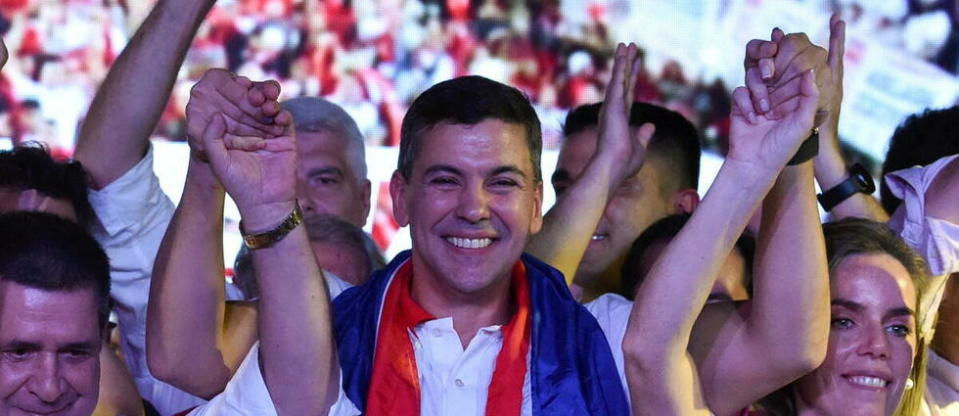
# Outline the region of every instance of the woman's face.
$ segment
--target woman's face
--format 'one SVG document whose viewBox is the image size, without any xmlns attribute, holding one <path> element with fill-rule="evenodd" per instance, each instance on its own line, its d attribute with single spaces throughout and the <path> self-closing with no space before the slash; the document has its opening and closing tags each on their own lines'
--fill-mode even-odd
<svg viewBox="0 0 959 416">
<path fill-rule="evenodd" d="M 831 325 L 827 356 L 821 366 L 798 381 L 799 407 L 818 409 L 820 414 L 837 415 L 891 415 L 895 410 L 904 390 L 916 351 L 915 317 L 916 305 L 916 290 L 906 268 L 892 256 L 885 254 L 860 254 L 847 257 L 831 273 Z"/>
</svg>

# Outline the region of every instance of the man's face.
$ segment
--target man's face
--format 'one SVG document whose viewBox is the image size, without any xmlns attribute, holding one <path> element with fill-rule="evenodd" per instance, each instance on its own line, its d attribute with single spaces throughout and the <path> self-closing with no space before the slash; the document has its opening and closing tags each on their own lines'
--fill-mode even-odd
<svg viewBox="0 0 959 416">
<path fill-rule="evenodd" d="M 831 273 L 831 326 L 826 359 L 818 369 L 798 380 L 799 397 L 805 405 L 819 410 L 820 414 L 865 415 L 891 415 L 899 403 L 916 354 L 916 327 L 915 323 L 916 291 L 908 272 L 896 259 L 886 254 L 861 254 L 847 257 Z"/>
<path fill-rule="evenodd" d="M 530 234 L 537 232 L 542 224 L 541 210 L 542 188 L 535 178 L 523 127 L 493 119 L 488 119 L 474 125 L 440 124 L 421 134 L 411 176 L 407 182 L 398 172 L 394 174 L 391 184 L 395 218 L 402 225 L 409 224 L 412 239 L 414 272 L 417 280 L 423 279 L 430 285 L 453 295 L 474 295 L 492 290 L 495 284 L 507 281 L 511 268 L 520 257 Z"/>
<path fill-rule="evenodd" d="M 323 213 L 334 215 L 360 228 L 365 224 L 370 207 L 370 182 L 365 178 L 360 178 L 356 167 L 352 165 L 347 140 L 329 132 L 297 132 L 297 148 L 299 160 L 297 175 L 297 197 L 306 217 Z"/>
<path fill-rule="evenodd" d="M 660 175 L 667 170 L 660 167 L 665 162 L 654 157 L 648 157 L 644 165 L 636 175 L 625 180 L 608 203 L 577 272 L 577 279 L 596 277 L 608 269 L 616 260 L 625 255 L 636 238 L 650 225 L 657 220 L 677 212 L 672 200 L 672 196 L 661 190 L 664 178 Z M 580 177 L 596 150 L 597 132 L 596 128 L 589 128 L 566 138 L 560 152 L 552 182 L 558 198 L 562 198 L 565 190 Z"/>
<path fill-rule="evenodd" d="M 0 414 L 13 416 L 28 415 L 86 416 L 91 414 L 97 403 L 99 384 L 99 350 L 101 346 L 100 332 L 97 321 L 97 307 L 93 290 L 59 291 L 47 291 L 27 287 L 8 281 L 0 281 Z"/>
</svg>

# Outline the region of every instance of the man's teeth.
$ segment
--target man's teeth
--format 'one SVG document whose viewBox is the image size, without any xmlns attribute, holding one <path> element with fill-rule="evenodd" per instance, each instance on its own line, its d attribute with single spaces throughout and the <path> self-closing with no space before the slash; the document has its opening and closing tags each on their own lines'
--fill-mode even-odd
<svg viewBox="0 0 959 416">
<path fill-rule="evenodd" d="M 888 382 L 880 378 L 875 377 L 859 376 L 855 376 L 847 378 L 854 383 L 870 387 L 874 387 L 881 388 L 887 386 Z"/>
<path fill-rule="evenodd" d="M 461 248 L 468 248 L 473 249 L 484 248 L 488 246 L 492 243 L 492 239 L 488 238 L 473 239 L 452 237 L 448 237 L 447 240 L 448 241 L 455 246 Z"/>
</svg>

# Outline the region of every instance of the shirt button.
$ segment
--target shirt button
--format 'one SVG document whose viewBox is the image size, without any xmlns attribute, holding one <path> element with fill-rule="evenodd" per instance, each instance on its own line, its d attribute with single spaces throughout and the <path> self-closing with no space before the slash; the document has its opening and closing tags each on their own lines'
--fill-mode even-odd
<svg viewBox="0 0 959 416">
<path fill-rule="evenodd" d="M 456 379 L 455 382 L 454 382 L 457 387 L 463 387 L 465 383 L 460 379 Z"/>
<path fill-rule="evenodd" d="M 442 336 L 442 331 L 441 331 L 438 329 L 434 328 L 431 333 L 432 333 L 433 336 L 438 338 Z"/>
</svg>

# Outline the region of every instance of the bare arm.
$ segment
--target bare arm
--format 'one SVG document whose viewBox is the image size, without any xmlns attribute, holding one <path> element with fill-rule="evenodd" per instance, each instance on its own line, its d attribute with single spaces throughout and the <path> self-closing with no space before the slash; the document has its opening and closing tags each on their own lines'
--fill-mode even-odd
<svg viewBox="0 0 959 416">
<path fill-rule="evenodd" d="M 812 163 L 806 163 L 800 166 L 786 168 L 763 203 L 763 220 L 757 248 L 753 296 L 748 312 L 731 314 L 711 325 L 697 325 L 693 341 L 696 346 L 690 348 L 699 366 L 707 401 L 711 410 L 720 415 L 733 414 L 818 366 L 825 355 L 828 338 L 829 319 L 828 276 L 823 238 L 814 193 Z M 714 310 L 708 306 L 700 319 L 717 321 L 707 316 Z"/>
<path fill-rule="evenodd" d="M 601 111 L 598 129 L 597 150 L 581 175 L 558 197 L 558 201 L 545 216 L 542 230 L 531 238 L 527 250 L 563 273 L 568 284 L 572 284 L 576 272 L 605 209 L 606 204 L 623 181 L 632 176 L 641 168 L 645 159 L 645 148 L 653 134 L 653 125 L 645 125 L 634 134 L 628 124 L 636 77 L 640 67 L 636 62 L 637 49 L 633 46 L 627 48 L 620 46 L 617 50 L 613 73 Z"/>
<path fill-rule="evenodd" d="M 727 159 L 703 201 L 684 228 L 667 247 L 638 291 L 623 344 L 630 392 L 635 414 L 704 414 L 708 412 L 703 396 L 704 389 L 697 377 L 696 366 L 687 351 L 692 329 L 722 264 L 761 200 L 773 185 L 782 168 L 811 128 L 818 95 L 811 72 L 800 77 L 802 94 L 797 109 L 779 121 L 771 120 L 763 116 L 749 115 L 748 107 L 735 107 L 732 114 L 731 148 Z M 749 94 L 743 87 L 733 93 L 739 99 Z"/>
<path fill-rule="evenodd" d="M 222 247 L 224 191 L 208 166 L 192 157 L 180 203 L 165 235 L 156 259 L 151 283 L 147 325 L 147 358 L 152 373 L 158 378 L 190 393 L 209 399 L 222 390 L 242 359 L 227 362 L 223 349 L 228 346 L 222 342 L 225 294 L 223 275 L 224 269 Z"/>
<path fill-rule="evenodd" d="M 157 377 L 192 394 L 208 398 L 222 391 L 255 340 L 256 330 L 249 325 L 236 324 L 241 316 L 248 316 L 255 306 L 224 308 L 224 299 L 222 236 L 224 190 L 208 163 L 203 161 L 203 145 L 199 137 L 212 116 L 222 110 L 232 112 L 237 119 L 250 118 L 249 113 L 266 112 L 261 107 L 280 108 L 275 101 L 278 91 L 264 93 L 252 87 L 253 83 L 222 70 L 210 70 L 193 89 L 187 109 L 187 122 L 191 148 L 189 171 L 180 204 L 161 245 L 155 265 L 151 287 L 147 337 L 149 366 Z M 227 135 L 246 134 L 258 131 L 235 121 L 229 121 Z"/>
<path fill-rule="evenodd" d="M 300 224 L 274 244 L 253 250 L 252 255 L 256 277 L 261 296 L 258 307 L 258 330 L 260 337 L 260 357 L 261 370 L 272 401 L 280 415 L 324 414 L 335 401 L 338 389 L 338 370 L 332 333 L 329 297 L 324 279 L 315 259 L 304 227 Z M 294 210 L 296 157 L 295 140 L 292 131 L 283 136 L 250 141 L 226 138 L 226 123 L 223 117 L 217 116 L 211 120 L 203 135 L 204 147 L 218 178 L 236 202 L 243 219 L 245 232 L 255 234 L 274 229 Z M 291 126 L 292 118 L 287 111 L 276 116 L 277 125 Z"/>
<path fill-rule="evenodd" d="M 97 416 L 143 416 L 144 412 L 142 401 L 129 371 L 118 355 L 116 350 L 109 343 L 105 342 L 100 351 L 100 388 L 97 406 L 92 415 Z"/>
<path fill-rule="evenodd" d="M 800 33 L 786 35 L 777 29 L 773 31 L 772 41 L 752 40 L 747 47 L 745 64 L 747 84 L 754 104 L 761 100 L 768 100 L 768 107 L 773 117 L 780 117 L 783 111 L 790 111 L 795 105 L 793 98 L 798 95 L 798 90 L 788 85 L 800 74 L 812 68 L 816 68 L 817 84 L 821 90 L 817 123 L 820 129 L 820 150 L 814 161 L 816 179 L 824 192 L 849 178 L 847 165 L 841 154 L 838 133 L 838 125 L 843 94 L 845 24 L 836 14 L 830 18 L 830 35 L 828 52 L 812 44 L 804 34 Z M 834 207 L 830 212 L 835 218 L 858 217 L 884 222 L 890 219 L 876 199 L 871 195 L 857 193 Z M 758 113 L 764 112 L 756 104 L 753 109 Z"/>
<path fill-rule="evenodd" d="M 832 73 L 831 84 L 823 87 L 834 91 L 831 101 L 827 105 L 827 115 L 820 128 L 820 152 L 814 160 L 816 178 L 823 192 L 836 186 L 848 178 L 847 164 L 842 156 L 839 145 L 838 126 L 843 88 L 843 66 L 845 31 L 845 23 L 839 19 L 837 15 L 833 15 L 830 21 L 829 53 L 827 58 L 828 68 Z M 835 219 L 851 217 L 865 218 L 880 222 L 889 221 L 888 215 L 874 196 L 861 193 L 856 193 L 834 207 L 830 212 Z"/>
<path fill-rule="evenodd" d="M 145 153 L 149 138 L 167 102 L 179 69 L 188 48 L 202 20 L 215 0 L 159 0 L 154 8 L 112 67 L 95 96 L 79 134 L 75 157 L 82 162 L 92 179 L 94 188 L 99 189 L 111 183 L 136 164 Z"/>
</svg>

